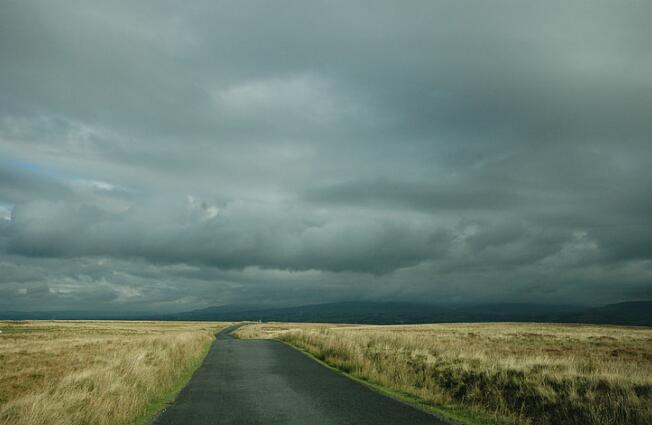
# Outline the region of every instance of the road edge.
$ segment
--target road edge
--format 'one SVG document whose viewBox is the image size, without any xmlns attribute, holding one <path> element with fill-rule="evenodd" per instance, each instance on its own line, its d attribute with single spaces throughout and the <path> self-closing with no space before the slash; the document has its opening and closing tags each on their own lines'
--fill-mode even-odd
<svg viewBox="0 0 652 425">
<path fill-rule="evenodd" d="M 314 361 L 336 373 L 344 376 L 370 389 L 394 400 L 432 415 L 443 422 L 452 425 L 500 425 L 500 423 L 488 418 L 482 417 L 475 413 L 461 408 L 439 406 L 435 406 L 415 396 L 385 387 L 360 378 L 333 366 L 318 358 L 311 353 L 286 341 L 275 339 L 271 339 L 288 346 L 308 357 Z"/>
<path fill-rule="evenodd" d="M 144 413 L 129 424 L 131 425 L 149 425 L 154 424 L 156 420 L 166 409 L 170 405 L 174 403 L 181 392 L 189 383 L 195 373 L 202 365 L 211 349 L 217 340 L 216 333 L 213 337 L 213 341 L 206 347 L 198 359 L 196 364 L 185 374 L 181 378 L 173 387 L 147 406 Z"/>
</svg>

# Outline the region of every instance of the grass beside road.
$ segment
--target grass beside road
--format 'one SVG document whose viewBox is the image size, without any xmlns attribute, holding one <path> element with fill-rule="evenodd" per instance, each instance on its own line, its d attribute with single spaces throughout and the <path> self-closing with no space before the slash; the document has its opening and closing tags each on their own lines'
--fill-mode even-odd
<svg viewBox="0 0 652 425">
<path fill-rule="evenodd" d="M 219 323 L 74 321 L 52 321 L 0 322 L 0 425 L 88 424 L 109 425 L 145 423 L 181 389 L 204 358 L 214 338 L 214 333 L 227 325 Z"/>
<path fill-rule="evenodd" d="M 245 338 L 277 338 L 294 346 L 335 368 L 402 399 L 414 402 L 465 423 L 546 424 L 652 424 L 652 329 L 626 327 L 538 324 L 454 324 L 387 326 L 346 326 L 286 323 L 249 325 L 237 331 L 238 336 Z"/>
</svg>

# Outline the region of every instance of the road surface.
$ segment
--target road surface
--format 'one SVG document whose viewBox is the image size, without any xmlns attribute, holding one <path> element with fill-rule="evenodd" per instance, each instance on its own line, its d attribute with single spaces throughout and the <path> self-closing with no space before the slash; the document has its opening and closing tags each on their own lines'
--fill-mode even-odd
<svg viewBox="0 0 652 425">
<path fill-rule="evenodd" d="M 229 335 L 233 327 L 221 331 L 202 365 L 176 399 L 152 424 L 161 425 L 262 424 L 266 425 L 287 424 L 310 425 L 402 425 L 442 425 L 446 423 L 436 417 L 378 393 L 327 368 L 294 349 L 280 342 L 271 340 L 239 340 Z"/>
</svg>

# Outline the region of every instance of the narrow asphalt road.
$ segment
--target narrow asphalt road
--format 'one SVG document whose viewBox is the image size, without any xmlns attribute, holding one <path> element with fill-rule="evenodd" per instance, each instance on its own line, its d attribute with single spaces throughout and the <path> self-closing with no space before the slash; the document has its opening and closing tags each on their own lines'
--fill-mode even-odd
<svg viewBox="0 0 652 425">
<path fill-rule="evenodd" d="M 387 397 L 328 369 L 296 350 L 280 342 L 271 340 L 240 340 L 228 335 L 235 327 L 225 329 L 219 334 L 203 364 L 177 398 L 152 424 L 157 425 L 262 424 L 266 425 L 283 424 L 314 425 L 391 425 L 442 425 L 446 423 L 434 416 Z"/>
</svg>

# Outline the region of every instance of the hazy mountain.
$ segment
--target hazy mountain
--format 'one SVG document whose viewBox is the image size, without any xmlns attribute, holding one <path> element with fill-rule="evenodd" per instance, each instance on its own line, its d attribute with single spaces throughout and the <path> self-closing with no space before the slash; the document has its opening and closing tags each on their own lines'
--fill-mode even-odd
<svg viewBox="0 0 652 425">
<path fill-rule="evenodd" d="M 626 325 L 631 325 L 652 326 L 652 301 L 633 301 L 606 305 L 601 307 L 591 308 L 580 312 L 570 313 L 562 316 L 562 320 L 573 323 L 621 324 Z"/>
<path fill-rule="evenodd" d="M 652 326 L 652 301 L 636 301 L 613 304 L 592 308 L 577 306 L 517 303 L 501 303 L 462 305 L 437 305 L 421 303 L 397 302 L 344 302 L 277 308 L 270 308 L 254 305 L 224 305 L 173 314 L 156 314 L 77 311 L 59 312 L 0 312 L 0 319 L 10 320 L 49 319 L 171 320 L 208 321 L 274 321 L 378 324 L 466 322 L 540 322 L 614 324 Z"/>
<path fill-rule="evenodd" d="M 393 302 L 346 302 L 310 305 L 281 308 L 254 309 L 249 306 L 224 306 L 179 313 L 170 317 L 179 320 L 250 320 L 273 321 L 386 324 L 399 323 L 489 322 L 552 322 L 618 324 L 652 326 L 652 300 L 614 304 L 594 308 L 577 306 L 515 303 L 500 303 L 465 305 L 436 305 L 421 303 Z"/>
<path fill-rule="evenodd" d="M 339 303 L 320 304 L 281 308 L 272 308 L 255 310 L 227 311 L 222 307 L 211 309 L 205 309 L 176 314 L 175 318 L 185 320 L 252 320 L 304 322 L 359 323 L 421 323 L 431 321 L 435 319 L 442 320 L 455 314 L 453 310 L 443 307 L 426 304 L 397 302 L 374 303 L 370 302 L 343 302 Z"/>
</svg>

